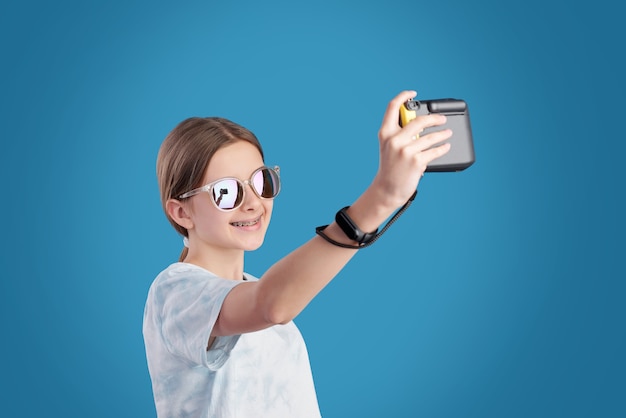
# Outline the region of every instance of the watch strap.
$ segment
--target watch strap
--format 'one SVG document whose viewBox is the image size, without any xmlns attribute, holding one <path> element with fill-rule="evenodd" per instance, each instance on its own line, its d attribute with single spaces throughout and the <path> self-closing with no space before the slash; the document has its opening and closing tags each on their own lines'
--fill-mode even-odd
<svg viewBox="0 0 626 418">
<path fill-rule="evenodd" d="M 372 232 L 366 232 L 362 231 L 350 217 L 347 213 L 347 209 L 351 206 L 346 206 L 340 210 L 336 213 L 335 220 L 338 225 L 346 235 L 347 237 L 361 245 L 365 244 L 372 240 L 376 236 L 378 229 Z"/>
<path fill-rule="evenodd" d="M 358 245 L 346 244 L 337 241 L 327 236 L 324 232 L 328 225 L 317 226 L 315 229 L 316 234 L 318 235 L 328 242 L 339 247 L 351 249 L 361 249 L 370 246 L 380 238 L 389 228 L 409 207 L 417 195 L 417 189 L 407 201 L 387 222 L 380 232 L 375 232 L 366 235 L 372 235 L 374 236 L 366 239 L 368 240 Z M 347 207 L 339 211 L 336 216 L 336 221 L 346 235 L 349 233 L 353 236 L 351 232 L 346 233 L 346 229 L 352 232 L 352 226 L 345 229 L 342 226 L 345 220 L 349 220 L 349 224 L 356 225 L 346 213 Z M 342 211 L 344 215 L 339 215 Z M 359 227 L 355 228 L 360 231 Z M 338 216 L 341 220 L 337 220 Z"/>
</svg>

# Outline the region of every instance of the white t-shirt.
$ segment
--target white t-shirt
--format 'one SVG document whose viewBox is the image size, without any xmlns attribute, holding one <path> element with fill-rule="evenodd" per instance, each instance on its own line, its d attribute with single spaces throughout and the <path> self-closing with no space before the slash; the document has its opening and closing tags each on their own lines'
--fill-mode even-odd
<svg viewBox="0 0 626 418">
<path fill-rule="evenodd" d="M 174 263 L 159 274 L 150 287 L 144 313 L 143 332 L 147 358 L 157 413 L 160 418 L 181 417 L 223 418 L 238 417 L 304 418 L 321 416 L 318 405 L 305 343 L 299 331 L 293 322 L 246 334 L 216 338 L 209 351 L 206 349 L 210 335 L 226 295 L 235 286 L 245 282 L 220 278 L 206 270 L 188 263 Z M 246 280 L 257 280 L 254 276 L 246 275 Z"/>
</svg>

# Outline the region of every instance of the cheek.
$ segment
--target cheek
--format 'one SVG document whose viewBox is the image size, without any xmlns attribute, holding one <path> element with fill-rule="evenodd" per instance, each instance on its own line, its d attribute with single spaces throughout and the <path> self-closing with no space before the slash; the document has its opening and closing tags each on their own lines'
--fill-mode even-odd
<svg viewBox="0 0 626 418">
<path fill-rule="evenodd" d="M 228 223 L 228 214 L 224 212 L 220 211 L 214 207 L 212 203 L 207 201 L 197 205 L 194 208 L 194 214 L 193 216 L 195 224 L 204 228 L 213 228 L 220 224 Z"/>
<path fill-rule="evenodd" d="M 273 205 L 274 201 L 272 200 L 266 200 L 265 202 L 264 200 L 265 215 L 268 221 L 271 217 L 273 210 Z"/>
</svg>

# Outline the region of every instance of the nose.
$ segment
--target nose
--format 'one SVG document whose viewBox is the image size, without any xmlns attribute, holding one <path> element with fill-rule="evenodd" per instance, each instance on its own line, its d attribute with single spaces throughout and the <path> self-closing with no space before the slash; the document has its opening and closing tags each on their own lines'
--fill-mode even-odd
<svg viewBox="0 0 626 418">
<path fill-rule="evenodd" d="M 245 190 L 243 204 L 242 202 L 242 207 L 243 211 L 254 210 L 262 204 L 261 199 L 257 194 L 253 188 L 253 184 L 248 180 L 244 181 L 244 186 L 248 186 Z"/>
</svg>

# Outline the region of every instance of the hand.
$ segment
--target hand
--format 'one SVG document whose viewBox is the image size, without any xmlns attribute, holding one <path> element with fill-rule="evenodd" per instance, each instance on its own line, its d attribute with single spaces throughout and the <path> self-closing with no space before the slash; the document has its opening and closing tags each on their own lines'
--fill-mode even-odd
<svg viewBox="0 0 626 418">
<path fill-rule="evenodd" d="M 430 162 L 446 154 L 450 149 L 450 144 L 445 144 L 433 147 L 433 146 L 450 138 L 453 132 L 449 129 L 433 132 L 420 137 L 420 133 L 426 128 L 444 124 L 447 118 L 443 115 L 435 114 L 418 116 L 404 127 L 400 127 L 399 122 L 400 105 L 416 96 L 416 91 L 404 91 L 389 102 L 378 134 L 380 147 L 379 169 L 373 184 L 378 188 L 386 203 L 391 206 L 398 207 L 405 203 L 415 191 L 422 176 Z"/>
</svg>

